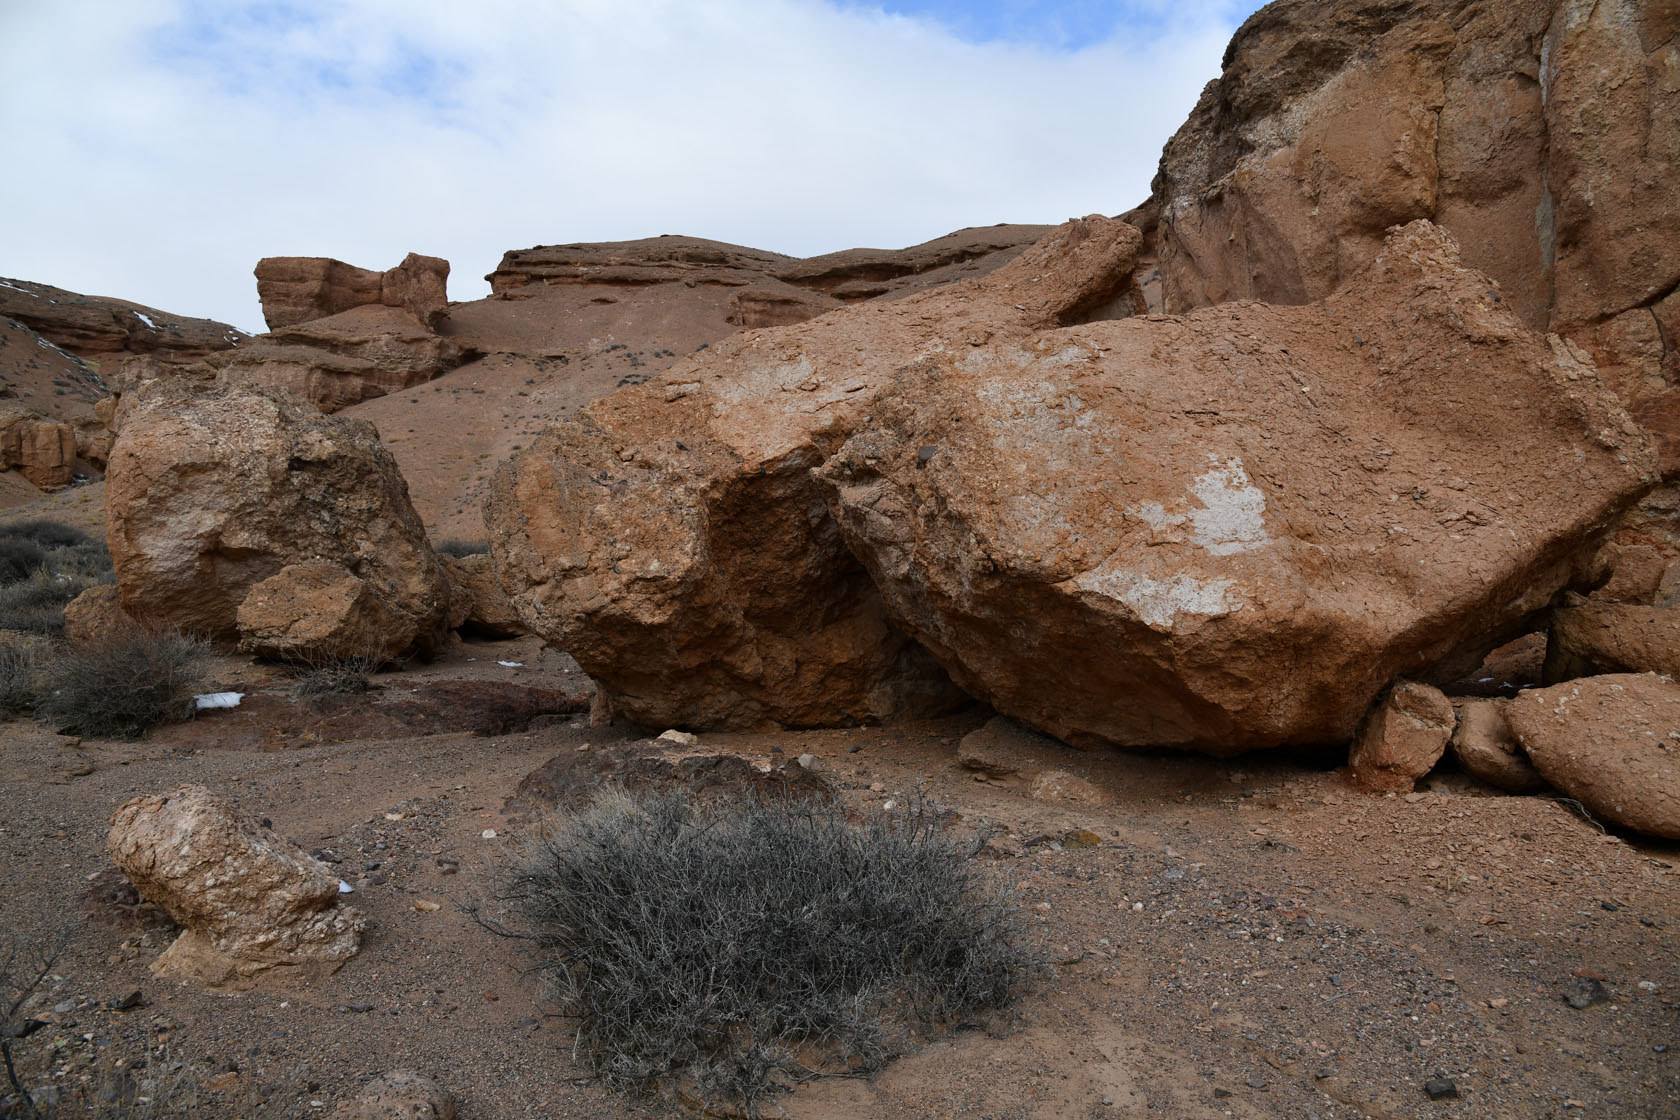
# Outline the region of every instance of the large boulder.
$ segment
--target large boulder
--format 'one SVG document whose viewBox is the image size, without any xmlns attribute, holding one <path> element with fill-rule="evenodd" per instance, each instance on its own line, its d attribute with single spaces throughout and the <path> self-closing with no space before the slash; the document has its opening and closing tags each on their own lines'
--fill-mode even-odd
<svg viewBox="0 0 1680 1120">
<path fill-rule="evenodd" d="M 43 489 L 56 489 L 69 485 L 73 478 L 77 454 L 75 429 L 67 423 L 49 418 L 31 408 L 0 408 L 0 469 L 15 469 L 34 485 Z"/>
<path fill-rule="evenodd" d="M 1450 3 L 1396 3 L 1391 0 L 1291 0 L 1266 6 L 1242 25 L 1227 50 L 1223 72 L 1164 150 L 1149 209 L 1157 216 L 1161 278 L 1166 310 L 1181 311 L 1244 297 L 1298 304 L 1323 298 L 1364 266 L 1392 224 L 1431 218 L 1463 244 L 1466 262 L 1489 275 L 1502 298 L 1531 328 L 1560 332 L 1590 353 L 1638 417 L 1662 437 L 1665 469 L 1680 470 L 1680 354 L 1672 343 L 1680 329 L 1680 133 L 1680 25 L 1670 5 L 1638 0 L 1454 0 Z"/>
<path fill-rule="evenodd" d="M 328 867 L 262 823 L 237 813 L 228 803 L 201 786 L 190 786 L 167 793 L 141 796 L 124 803 L 112 814 L 108 845 L 111 856 L 142 897 L 170 914 L 186 930 L 153 964 L 154 973 L 217 986 L 242 984 L 276 970 L 306 980 L 332 973 L 358 951 L 364 920 L 358 910 L 342 903 L 339 879 Z"/>
<path fill-rule="evenodd" d="M 1621 603 L 1589 603 L 1553 611 L 1546 652 L 1544 674 L 1548 683 L 1604 674 L 1653 672 L 1680 677 L 1680 609 Z"/>
<path fill-rule="evenodd" d="M 678 364 L 661 378 L 597 402 L 544 436 L 496 474 L 486 514 L 497 577 L 529 629 L 568 651 L 597 682 L 612 711 L 637 722 L 660 727 L 808 726 L 854 722 L 949 704 L 954 694 L 936 665 L 891 626 L 866 571 L 845 549 L 811 473 L 858 425 L 900 370 L 993 344 L 1024 340 L 1037 330 L 1087 316 L 1125 292 L 1140 237 L 1131 226 L 1095 217 L 1069 223 L 991 275 L 890 301 L 843 309 L 798 326 L 744 332 Z"/>
<path fill-rule="evenodd" d="M 254 270 L 264 317 L 271 331 L 323 318 L 368 305 L 401 309 L 427 328 L 435 325 L 447 309 L 446 287 L 450 266 L 445 259 L 409 253 L 399 265 L 383 272 L 360 268 L 331 258 L 307 257 L 279 257 L 261 259 Z"/>
<path fill-rule="evenodd" d="M 1654 674 L 1618 674 L 1587 678 L 1519 694 L 1506 706 L 1506 722 L 1538 771 L 1551 784 L 1601 819 L 1653 836 L 1680 839 L 1680 684 Z"/>
<path fill-rule="evenodd" d="M 329 563 L 357 584 L 354 598 L 384 619 L 377 648 L 315 648 L 309 656 L 428 654 L 444 639 L 448 619 L 449 585 L 408 498 L 406 485 L 371 424 L 321 414 L 282 391 L 219 386 L 206 389 L 178 380 L 162 379 L 145 384 L 124 400 L 120 433 L 110 456 L 106 500 L 107 537 L 126 612 L 229 642 L 244 636 L 239 612 L 253 589 L 295 565 Z M 291 626 L 322 633 L 335 629 L 331 622 L 304 623 L 294 618 Z"/>
<path fill-rule="evenodd" d="M 1050 331 L 1013 343 L 924 355 L 870 403 L 870 416 L 819 471 L 846 546 L 864 561 L 894 620 L 946 666 L 955 681 L 1005 714 L 1073 744 L 1180 745 L 1222 754 L 1271 745 L 1347 742 L 1374 698 L 1395 678 L 1451 681 L 1583 575 L 1598 542 L 1657 477 L 1650 443 L 1586 364 L 1526 329 L 1438 228 L 1420 221 L 1394 231 L 1363 276 L 1310 307 L 1236 303 L 1172 319 L 1130 319 Z"/>
<path fill-rule="evenodd" d="M 1437 688 L 1411 681 L 1401 681 L 1388 691 L 1369 714 L 1355 737 L 1349 756 L 1348 776 L 1355 785 L 1377 792 L 1403 792 L 1412 790 L 1417 780 L 1427 774 L 1443 756 L 1456 727 L 1456 713 L 1450 700 Z"/>
</svg>

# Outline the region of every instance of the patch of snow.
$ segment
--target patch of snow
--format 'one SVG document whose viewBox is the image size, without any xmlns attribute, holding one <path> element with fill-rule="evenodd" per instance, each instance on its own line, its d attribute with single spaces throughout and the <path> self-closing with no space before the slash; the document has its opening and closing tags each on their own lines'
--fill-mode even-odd
<svg viewBox="0 0 1680 1120">
<path fill-rule="evenodd" d="M 524 663 L 512 661 L 498 661 L 497 664 L 504 667 L 524 667 Z"/>
<path fill-rule="evenodd" d="M 38 294 L 0 279 L 0 286 L 32 296 L 34 298 L 39 298 Z"/>
<path fill-rule="evenodd" d="M 156 330 L 158 329 L 157 325 L 152 319 L 142 312 L 135 310 L 133 313 L 149 328 Z"/>
<path fill-rule="evenodd" d="M 343 894 L 354 893 L 354 888 L 341 878 L 338 883 L 338 893 Z"/>
<path fill-rule="evenodd" d="M 240 692 L 221 692 L 195 695 L 194 699 L 196 710 L 227 709 L 237 708 L 245 694 Z"/>
</svg>

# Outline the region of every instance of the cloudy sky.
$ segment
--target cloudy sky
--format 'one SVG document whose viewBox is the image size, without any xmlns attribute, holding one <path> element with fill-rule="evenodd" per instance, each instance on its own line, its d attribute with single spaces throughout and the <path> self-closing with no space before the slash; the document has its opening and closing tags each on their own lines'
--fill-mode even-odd
<svg viewBox="0 0 1680 1120">
<path fill-rule="evenodd" d="M 323 255 L 384 269 L 412 250 L 450 259 L 452 299 L 488 294 L 481 279 L 510 247 L 686 233 L 804 256 L 853 246 L 902 247 L 966 226 L 1121 212 L 1145 198 L 1161 146 L 1217 71 L 1226 40 L 1259 0 L 261 0 L 0 0 L 0 273 L 261 329 L 251 269 L 263 255 Z"/>
</svg>

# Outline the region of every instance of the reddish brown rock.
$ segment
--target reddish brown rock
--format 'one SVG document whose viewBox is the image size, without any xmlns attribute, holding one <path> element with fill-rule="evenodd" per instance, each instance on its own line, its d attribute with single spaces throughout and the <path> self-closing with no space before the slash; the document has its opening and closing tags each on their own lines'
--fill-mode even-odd
<svg viewBox="0 0 1680 1120">
<path fill-rule="evenodd" d="M 1514 793 L 1533 793 L 1545 788 L 1545 783 L 1534 768 L 1510 731 L 1505 718 L 1506 699 L 1471 699 L 1456 702 L 1457 722 L 1450 744 L 1454 757 L 1467 772 L 1496 787 Z"/>
<path fill-rule="evenodd" d="M 153 973 L 215 986 L 242 985 L 276 969 L 307 980 L 330 974 L 357 952 L 364 920 L 357 910 L 340 902 L 339 879 L 329 868 L 269 828 L 237 813 L 229 804 L 203 787 L 190 786 L 167 793 L 133 798 L 113 812 L 108 843 L 109 853 L 143 898 L 167 911 L 186 931 L 154 962 Z"/>
<path fill-rule="evenodd" d="M 356 308 L 298 325 L 282 327 L 248 341 L 238 351 L 212 359 L 209 365 L 220 380 L 233 384 L 286 389 L 329 413 L 367 400 L 432 380 L 474 356 L 473 352 L 433 331 L 405 310 L 375 305 Z"/>
<path fill-rule="evenodd" d="M 342 565 L 329 560 L 315 559 L 291 564 L 253 586 L 239 605 L 236 617 L 241 651 L 281 660 L 308 662 L 357 657 L 380 664 L 413 647 L 416 637 L 412 626 L 406 626 L 371 586 Z"/>
<path fill-rule="evenodd" d="M 1620 674 L 1586 678 L 1520 694 L 1507 705 L 1506 718 L 1510 729 L 1544 779 L 1600 819 L 1653 836 L 1680 839 L 1680 684 L 1653 674 Z"/>
<path fill-rule="evenodd" d="M 27 408 L 0 408 L 0 469 L 15 469 L 32 484 L 42 489 L 57 489 L 69 485 L 74 475 L 77 452 L 75 429 L 67 423 L 49 418 Z"/>
<path fill-rule="evenodd" d="M 238 346 L 246 336 L 229 324 L 177 315 L 122 300 L 78 294 L 48 285 L 13 279 L 0 279 L 0 318 L 10 318 L 34 330 L 52 343 L 78 356 L 98 360 L 125 355 L 149 354 L 163 361 L 190 362 Z"/>
<path fill-rule="evenodd" d="M 237 612 L 254 587 L 292 565 L 323 560 L 344 569 L 377 599 L 390 621 L 382 650 L 427 654 L 446 634 L 449 593 L 446 577 L 408 500 L 406 486 L 371 424 L 323 415 L 282 391 L 218 387 L 206 390 L 169 378 L 149 383 L 124 399 L 120 431 L 108 468 L 106 502 L 107 537 L 125 609 L 141 621 L 154 620 L 229 642 L 241 636 Z"/>
<path fill-rule="evenodd" d="M 1554 610 L 1552 617 L 1544 669 L 1545 681 L 1553 683 L 1603 674 L 1652 672 L 1680 677 L 1680 609 L 1631 604 L 1591 603 Z"/>
<path fill-rule="evenodd" d="M 438 558 L 448 576 L 451 587 L 450 628 L 484 638 L 499 639 L 521 636 L 527 632 L 496 578 L 490 556 L 483 554 L 456 557 L 440 553 Z"/>
<path fill-rule="evenodd" d="M 1662 327 L 1680 308 L 1680 131 L 1671 126 L 1680 113 L 1680 41 L 1670 7 L 1633 0 L 1580 4 L 1565 0 L 1463 0 L 1450 4 L 1396 4 L 1383 0 L 1304 0 L 1266 6 L 1243 25 L 1227 50 L 1224 71 L 1164 151 L 1151 202 L 1159 216 L 1160 267 L 1167 310 L 1180 311 L 1242 297 L 1297 304 L 1324 297 L 1364 266 L 1390 225 L 1429 217 L 1462 243 L 1466 263 L 1488 274 L 1496 291 L 1531 328 L 1561 332 L 1589 353 L 1635 413 L 1664 443 L 1666 469 L 1680 464 L 1680 400 L 1673 391 L 1674 333 Z"/>
<path fill-rule="evenodd" d="M 1348 762 L 1348 778 L 1355 784 L 1371 791 L 1408 791 L 1441 760 L 1457 722 L 1452 704 L 1438 689 L 1409 680 L 1397 683 L 1374 707 L 1354 739 Z"/>
<path fill-rule="evenodd" d="M 63 612 L 65 637 L 74 644 L 85 646 L 102 646 L 135 626 L 134 622 L 122 609 L 120 593 L 115 584 L 105 584 L 89 588 L 67 604 Z"/>
<path fill-rule="evenodd" d="M 981 279 L 836 312 L 800 326 L 736 335 L 651 382 L 598 402 L 542 438 L 498 473 L 486 514 L 497 571 L 515 609 L 533 632 L 566 649 L 594 679 L 617 715 L 651 726 L 707 727 L 806 726 L 855 722 L 949 703 L 953 695 L 938 668 L 888 624 L 867 574 L 842 546 L 810 471 L 855 427 L 899 367 L 943 352 L 964 352 L 991 339 L 1009 341 L 1099 307 L 1127 287 L 1137 231 L 1105 218 L 1070 223 L 1005 267 Z"/>
<path fill-rule="evenodd" d="M 1519 322 L 1435 226 L 1417 222 L 1394 232 L 1364 277 L 1308 308 L 1239 303 L 1169 320 L 1130 319 L 1046 332 L 1018 343 L 923 356 L 870 403 L 870 417 L 819 471 L 848 549 L 865 561 L 892 617 L 944 665 L 958 684 L 1009 716 L 1074 744 L 1179 745 L 1222 754 L 1278 744 L 1348 741 L 1374 698 L 1396 677 L 1451 680 L 1583 574 L 1615 519 L 1656 480 L 1650 445 L 1609 392 Z"/>
<path fill-rule="evenodd" d="M 403 310 L 423 327 L 434 327 L 447 310 L 446 286 L 450 265 L 445 259 L 409 253 L 399 265 L 383 272 L 359 268 L 331 258 L 299 257 L 264 258 L 254 270 L 265 320 L 271 331 L 324 318 L 369 305 Z"/>
</svg>

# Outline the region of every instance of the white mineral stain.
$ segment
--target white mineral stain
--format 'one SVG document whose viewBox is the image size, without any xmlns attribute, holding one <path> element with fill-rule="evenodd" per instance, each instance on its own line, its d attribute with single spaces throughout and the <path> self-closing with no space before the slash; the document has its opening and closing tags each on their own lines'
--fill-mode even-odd
<svg viewBox="0 0 1680 1120">
<path fill-rule="evenodd" d="M 1250 482 L 1241 459 L 1234 457 L 1197 478 L 1191 487 L 1191 493 L 1201 506 L 1184 513 L 1170 513 L 1158 502 L 1143 502 L 1127 511 L 1155 530 L 1189 523 L 1191 540 L 1217 557 L 1251 550 L 1271 542 L 1264 526 L 1264 493 Z"/>
<path fill-rule="evenodd" d="M 1155 629 L 1170 629 L 1180 614 L 1191 614 L 1207 617 L 1223 616 L 1239 608 L 1243 604 L 1229 595 L 1234 583 L 1229 579 L 1201 580 L 1181 573 L 1165 581 L 1133 572 L 1103 572 L 1099 568 L 1075 577 L 1074 584 L 1081 589 L 1098 593 L 1122 602 L 1132 609 L 1143 622 Z"/>
</svg>

